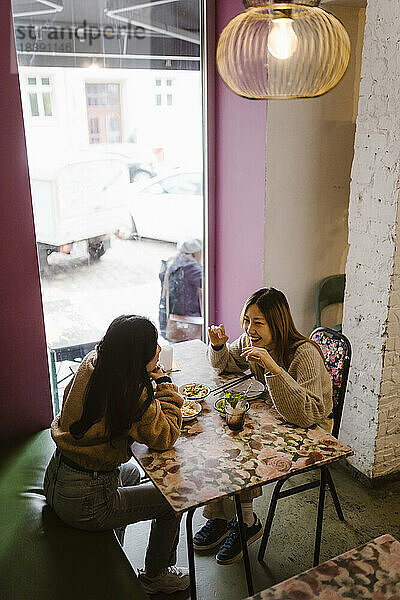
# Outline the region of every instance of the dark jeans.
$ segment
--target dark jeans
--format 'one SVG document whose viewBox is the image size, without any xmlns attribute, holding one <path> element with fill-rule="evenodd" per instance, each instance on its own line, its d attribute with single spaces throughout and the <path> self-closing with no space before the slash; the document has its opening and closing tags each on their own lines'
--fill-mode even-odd
<svg viewBox="0 0 400 600">
<path fill-rule="evenodd" d="M 74 527 L 92 531 L 114 529 L 122 546 L 125 530 L 128 524 L 148 520 L 152 521 L 145 562 L 146 571 L 151 576 L 156 575 L 164 568 L 176 563 L 176 550 L 179 539 L 180 516 L 175 513 L 162 495 L 151 482 L 139 484 L 140 477 L 138 469 L 131 463 L 124 464 L 118 469 L 105 473 L 87 473 L 76 470 L 60 461 L 60 456 L 54 454 L 47 468 L 44 483 L 44 490 L 48 502 L 62 521 Z"/>
</svg>

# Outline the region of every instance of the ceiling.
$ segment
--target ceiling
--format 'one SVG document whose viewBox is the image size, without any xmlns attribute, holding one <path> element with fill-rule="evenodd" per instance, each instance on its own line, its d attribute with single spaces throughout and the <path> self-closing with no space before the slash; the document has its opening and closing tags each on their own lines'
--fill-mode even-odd
<svg viewBox="0 0 400 600">
<path fill-rule="evenodd" d="M 200 49 L 200 0 L 16 0 L 12 0 L 18 57 L 20 64 L 36 66 L 88 66 L 94 62 L 108 67 L 141 68 L 199 69 Z"/>
</svg>

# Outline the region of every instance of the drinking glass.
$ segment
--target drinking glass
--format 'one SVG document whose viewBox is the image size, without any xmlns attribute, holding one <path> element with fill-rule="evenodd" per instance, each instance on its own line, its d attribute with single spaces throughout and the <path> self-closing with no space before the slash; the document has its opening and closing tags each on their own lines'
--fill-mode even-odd
<svg viewBox="0 0 400 600">
<path fill-rule="evenodd" d="M 242 430 L 244 423 L 245 414 L 248 408 L 247 403 L 240 402 L 240 406 L 233 408 L 229 402 L 225 399 L 225 408 L 226 422 L 228 426 L 231 430 Z"/>
</svg>

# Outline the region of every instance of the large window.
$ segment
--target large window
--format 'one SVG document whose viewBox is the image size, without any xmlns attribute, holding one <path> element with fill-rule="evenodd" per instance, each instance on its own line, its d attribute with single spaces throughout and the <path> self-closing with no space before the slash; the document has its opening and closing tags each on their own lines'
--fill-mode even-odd
<svg viewBox="0 0 400 600">
<path fill-rule="evenodd" d="M 171 287 L 169 301 L 175 313 L 202 318 L 198 287 L 204 287 L 201 252 L 203 241 L 203 140 L 200 10 L 199 0 L 172 2 L 135 3 L 130 0 L 65 0 L 57 12 L 38 11 L 25 0 L 12 0 L 29 166 L 47 338 L 53 371 L 53 388 L 57 393 L 57 379 L 67 381 L 73 364 L 65 359 L 76 359 L 100 338 L 113 318 L 124 313 L 145 314 L 159 327 L 161 342 L 166 335 L 165 274 L 173 261 L 195 261 L 197 276 L 192 298 L 183 297 L 184 284 Z M 193 243 L 183 247 L 194 252 L 178 252 L 178 243 L 189 237 Z M 175 279 L 175 267 L 169 279 Z"/>
</svg>

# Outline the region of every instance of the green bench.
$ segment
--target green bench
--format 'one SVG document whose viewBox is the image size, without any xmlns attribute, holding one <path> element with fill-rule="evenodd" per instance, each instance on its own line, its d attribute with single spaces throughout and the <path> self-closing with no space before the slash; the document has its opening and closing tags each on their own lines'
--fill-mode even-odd
<svg viewBox="0 0 400 600">
<path fill-rule="evenodd" d="M 48 429 L 20 440 L 2 442 L 0 449 L 0 600 L 109 600 L 115 598 L 119 600 L 144 600 L 149 598 L 144 592 L 129 561 L 112 531 L 100 532 L 86 532 L 69 527 L 60 520 L 46 503 L 42 488 L 45 468 L 55 448 Z"/>
</svg>

